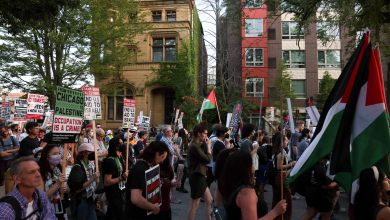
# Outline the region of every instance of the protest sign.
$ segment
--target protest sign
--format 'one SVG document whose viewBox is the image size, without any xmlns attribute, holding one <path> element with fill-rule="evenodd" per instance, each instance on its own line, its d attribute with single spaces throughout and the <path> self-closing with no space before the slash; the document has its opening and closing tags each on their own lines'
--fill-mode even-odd
<svg viewBox="0 0 390 220">
<path fill-rule="evenodd" d="M 48 111 L 50 112 L 45 112 L 45 118 L 44 122 L 42 126 L 46 128 L 51 125 L 53 124 L 53 120 L 54 112 L 53 110 Z"/>
<path fill-rule="evenodd" d="M 14 117 L 13 121 L 18 122 L 27 122 L 27 116 L 26 118 L 27 108 L 15 108 L 14 113 Z"/>
<path fill-rule="evenodd" d="M 136 102 L 134 99 L 130 99 L 124 98 L 124 102 L 123 117 L 123 128 L 129 128 L 134 126 L 135 110 L 136 106 Z"/>
<path fill-rule="evenodd" d="M 27 113 L 26 115 L 27 119 L 43 119 L 44 115 L 44 103 L 45 99 L 44 95 L 28 93 L 27 103 L 28 101 L 27 109 Z"/>
<path fill-rule="evenodd" d="M 143 116 L 140 122 L 140 129 L 146 131 L 148 131 L 148 129 L 150 122 L 150 118 L 145 116 Z"/>
<path fill-rule="evenodd" d="M 101 109 L 101 105 L 100 90 L 98 87 L 81 87 L 81 91 L 84 92 L 85 96 L 84 118 L 86 120 L 91 120 L 102 119 Z"/>
<path fill-rule="evenodd" d="M 179 115 L 180 109 L 176 109 L 176 112 L 174 121 L 175 125 L 177 121 Z"/>
<path fill-rule="evenodd" d="M 146 197 L 147 201 L 153 204 L 159 204 L 160 207 L 162 203 L 161 189 L 160 178 L 160 169 L 159 165 L 157 165 L 145 171 L 146 189 Z M 153 211 L 147 210 L 147 215 L 149 215 L 153 213 Z"/>
<path fill-rule="evenodd" d="M 274 107 L 271 106 L 270 109 L 271 109 L 270 114 L 270 119 L 273 123 L 275 114 Z"/>
<path fill-rule="evenodd" d="M 240 127 L 240 121 L 243 105 L 242 103 L 239 103 L 234 106 L 232 115 L 233 115 L 229 125 L 229 127 L 233 127 L 233 129 L 231 135 L 233 137 L 237 134 Z"/>
<path fill-rule="evenodd" d="M 229 128 L 230 122 L 232 117 L 232 113 L 227 113 L 226 127 Z"/>
<path fill-rule="evenodd" d="M 184 112 L 181 112 L 180 116 L 178 120 L 178 128 L 181 129 L 183 128 L 182 117 L 183 119 Z"/>
<path fill-rule="evenodd" d="M 310 116 L 306 118 L 309 119 L 311 119 L 314 126 L 317 126 L 320 116 L 320 115 L 317 108 L 315 107 L 317 106 L 311 106 L 306 108 L 307 114 Z"/>
<path fill-rule="evenodd" d="M 58 86 L 57 85 L 56 100 L 54 112 L 53 131 L 53 137 L 52 142 L 71 143 L 78 143 L 78 136 L 81 130 L 84 113 L 84 103 L 85 99 L 84 97 L 84 93 L 80 91 L 62 87 Z"/>
<path fill-rule="evenodd" d="M 9 120 L 10 118 L 11 113 L 11 109 L 12 103 L 10 102 L 3 102 L 1 105 L 1 120 Z"/>
<path fill-rule="evenodd" d="M 28 99 L 16 99 L 15 97 L 14 103 L 14 107 L 17 108 L 27 108 L 28 105 L 27 100 Z"/>
</svg>

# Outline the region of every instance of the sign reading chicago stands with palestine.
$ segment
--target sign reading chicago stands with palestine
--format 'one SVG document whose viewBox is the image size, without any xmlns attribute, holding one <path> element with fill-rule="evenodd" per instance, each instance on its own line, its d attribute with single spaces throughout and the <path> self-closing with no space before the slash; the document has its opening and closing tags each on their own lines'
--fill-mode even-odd
<svg viewBox="0 0 390 220">
<path fill-rule="evenodd" d="M 53 129 L 53 135 L 52 142 L 70 143 L 74 143 L 78 142 L 78 137 L 77 137 L 81 130 L 83 117 L 84 117 L 84 92 L 58 86 L 57 85 L 56 100 L 54 112 Z"/>
</svg>

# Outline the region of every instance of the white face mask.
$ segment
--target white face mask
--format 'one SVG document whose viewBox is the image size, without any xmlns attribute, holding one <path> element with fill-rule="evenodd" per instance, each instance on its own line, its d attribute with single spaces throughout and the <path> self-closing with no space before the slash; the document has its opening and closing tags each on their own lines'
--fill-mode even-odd
<svg viewBox="0 0 390 220">
<path fill-rule="evenodd" d="M 93 132 L 91 132 L 90 136 L 93 137 Z"/>
</svg>

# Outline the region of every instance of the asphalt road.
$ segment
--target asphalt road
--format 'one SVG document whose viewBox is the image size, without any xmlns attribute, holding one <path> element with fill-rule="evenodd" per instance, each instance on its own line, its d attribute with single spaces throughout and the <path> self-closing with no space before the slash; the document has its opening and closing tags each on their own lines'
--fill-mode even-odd
<svg viewBox="0 0 390 220">
<path fill-rule="evenodd" d="M 174 194 L 177 198 L 182 200 L 182 203 L 176 204 L 171 203 L 172 215 L 172 220 L 185 220 L 187 216 L 187 212 L 189 207 L 190 201 L 190 193 L 182 193 L 175 190 Z M 293 211 L 292 220 L 299 220 L 300 218 L 306 210 L 306 203 L 304 197 L 297 195 L 301 198 L 297 200 L 293 200 Z M 268 209 L 271 210 L 272 197 L 272 186 L 266 184 L 266 190 L 269 190 L 265 194 L 265 199 L 268 205 Z M 204 208 L 204 203 L 200 203 L 199 207 L 196 213 L 195 219 L 200 220 L 205 219 Z M 341 207 L 348 209 L 348 202 L 347 197 L 345 193 L 341 193 L 339 200 Z M 348 213 L 335 213 L 335 216 L 342 220 L 348 220 Z M 190 192 L 189 182 L 188 184 L 188 178 L 185 184 L 185 188 Z M 215 186 L 215 182 L 211 186 L 211 192 L 214 196 Z M 318 216 L 313 219 L 318 219 L 319 213 Z"/>
</svg>

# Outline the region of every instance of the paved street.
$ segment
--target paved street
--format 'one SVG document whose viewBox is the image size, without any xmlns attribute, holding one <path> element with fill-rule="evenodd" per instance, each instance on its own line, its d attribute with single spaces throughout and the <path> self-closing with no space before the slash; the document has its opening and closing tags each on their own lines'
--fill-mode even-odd
<svg viewBox="0 0 390 220">
<path fill-rule="evenodd" d="M 172 212 L 172 220 L 185 220 L 186 218 L 190 202 L 190 193 L 185 194 L 180 192 L 175 191 L 175 196 L 183 201 L 181 204 L 171 204 Z M 300 196 L 300 200 L 293 200 L 293 211 L 292 220 L 299 220 L 302 215 L 306 210 L 306 203 L 304 197 Z M 266 189 L 269 191 L 265 193 L 265 199 L 268 205 L 269 210 L 271 210 L 272 196 L 272 186 L 266 184 Z M 205 219 L 204 208 L 204 203 L 200 203 L 198 210 L 197 210 L 195 219 L 200 220 Z M 342 193 L 339 199 L 340 206 L 344 208 L 348 208 L 348 203 L 346 194 Z M 341 220 L 348 220 L 348 213 L 334 213 Z M 185 188 L 190 192 L 189 182 L 188 184 L 188 178 L 185 184 Z M 211 191 L 213 196 L 215 190 L 215 186 L 214 182 L 211 186 Z M 319 214 L 318 216 L 314 219 L 318 219 Z"/>
</svg>

